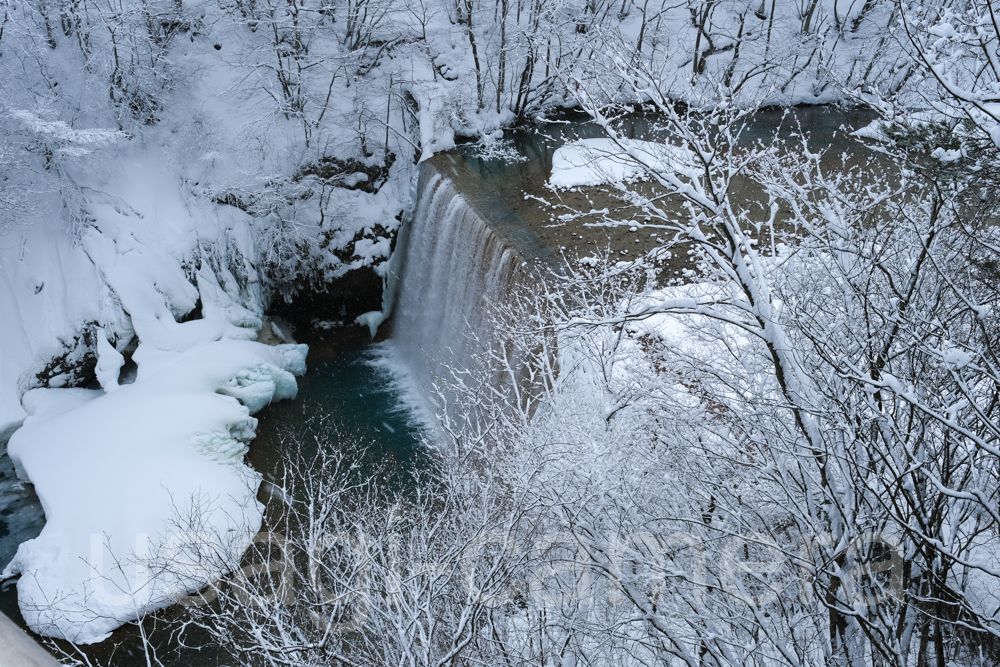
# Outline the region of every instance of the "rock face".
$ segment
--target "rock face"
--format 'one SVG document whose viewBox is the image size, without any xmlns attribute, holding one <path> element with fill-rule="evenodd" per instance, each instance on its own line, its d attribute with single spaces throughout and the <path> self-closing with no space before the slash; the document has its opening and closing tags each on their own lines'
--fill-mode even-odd
<svg viewBox="0 0 1000 667">
<path fill-rule="evenodd" d="M 330 281 L 320 289 L 300 290 L 290 302 L 277 296 L 273 299 L 268 310 L 269 314 L 281 318 L 293 326 L 296 340 L 311 344 L 335 339 L 345 342 L 361 342 L 372 338 L 368 327 L 357 323 L 356 318 L 363 313 L 382 310 L 384 281 L 372 266 L 365 266 L 348 272 L 341 277 Z"/>
</svg>

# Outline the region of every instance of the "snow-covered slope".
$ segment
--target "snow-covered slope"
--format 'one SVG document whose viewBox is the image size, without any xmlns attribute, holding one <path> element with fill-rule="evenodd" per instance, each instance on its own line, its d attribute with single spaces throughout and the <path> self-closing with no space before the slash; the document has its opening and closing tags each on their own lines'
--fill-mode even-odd
<svg viewBox="0 0 1000 667">
<path fill-rule="evenodd" d="M 74 243 L 67 227 L 41 224 L 25 230 L 23 244 L 4 247 L 4 305 L 19 316 L 6 319 L 2 392 L 5 426 L 9 431 L 28 415 L 7 446 L 21 477 L 32 482 L 45 510 L 46 524 L 40 537 L 23 544 L 3 576 L 18 575 L 19 604 L 26 620 L 35 631 L 84 643 L 100 640 L 115 627 L 205 585 L 233 564 L 260 526 L 261 510 L 255 499 L 259 476 L 241 462 L 257 423 L 250 415 L 271 401 L 296 395 L 294 375 L 305 372 L 305 346 L 270 347 L 252 341 L 261 325 L 261 291 L 251 260 L 255 255 L 249 216 L 230 206 L 184 201 L 181 189 L 160 166 L 140 154 L 131 158 L 131 171 L 103 189 L 87 188 L 90 223 Z M 96 374 L 103 389 L 63 389 L 74 377 L 38 374 L 32 364 L 70 350 L 64 365 L 71 371 L 87 349 L 97 349 Z M 131 352 L 139 370 L 133 384 L 118 385 L 123 352 Z M 192 570 L 192 548 L 220 555 Z M 180 323 L 179 319 L 200 305 L 202 318 Z"/>
<path fill-rule="evenodd" d="M 54 358 L 66 355 L 62 365 L 51 370 L 49 384 L 59 386 L 74 379 L 73 369 L 83 355 L 79 329 L 81 323 L 98 321 L 101 312 L 102 286 L 95 267 L 80 247 L 74 245 L 68 235 L 54 234 L 41 227 L 31 227 L 19 233 L 0 236 L 0 339 L 2 346 L 0 357 L 0 441 L 5 440 L 20 424 L 26 415 L 20 403 L 21 394 L 30 386 L 36 374 L 44 371 Z"/>
</svg>

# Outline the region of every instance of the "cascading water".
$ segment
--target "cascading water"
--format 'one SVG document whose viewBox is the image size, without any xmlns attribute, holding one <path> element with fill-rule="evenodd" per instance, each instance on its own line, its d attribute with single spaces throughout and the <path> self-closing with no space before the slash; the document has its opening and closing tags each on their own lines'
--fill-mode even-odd
<svg viewBox="0 0 1000 667">
<path fill-rule="evenodd" d="M 477 342 L 489 341 L 493 335 L 488 305 L 503 302 L 524 274 L 524 263 L 519 255 L 496 234 L 449 179 L 431 164 L 423 163 L 419 177 L 417 203 L 406 240 L 405 257 L 395 309 L 393 340 L 403 360 L 417 375 L 425 391 L 432 378 L 446 366 L 468 368 L 478 348 Z"/>
</svg>

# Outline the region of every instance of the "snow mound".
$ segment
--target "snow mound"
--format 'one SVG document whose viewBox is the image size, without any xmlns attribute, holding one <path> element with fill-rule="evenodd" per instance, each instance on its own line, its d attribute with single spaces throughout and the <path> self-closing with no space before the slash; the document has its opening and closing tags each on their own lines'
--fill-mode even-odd
<svg viewBox="0 0 1000 667">
<path fill-rule="evenodd" d="M 888 131 L 892 123 L 882 119 L 878 119 L 865 126 L 853 131 L 851 134 L 856 137 L 884 143 L 891 141 Z M 927 124 L 937 122 L 947 121 L 946 117 L 940 114 L 932 112 L 912 112 L 907 115 L 907 121 L 916 124 Z"/>
<path fill-rule="evenodd" d="M 273 346 L 242 340 L 222 340 L 198 344 L 183 353 L 146 353 L 154 369 L 141 366 L 136 381 L 109 392 L 61 389 L 34 389 L 25 395 L 23 405 L 29 416 L 10 440 L 9 453 L 19 472 L 33 482 L 47 518 L 40 537 L 22 544 L 3 576 L 22 575 L 18 583 L 19 604 L 27 624 L 38 633 L 84 643 L 100 641 L 119 625 L 206 586 L 237 560 L 259 529 L 263 511 L 255 498 L 260 476 L 241 462 L 257 425 L 251 414 L 273 399 L 294 397 L 297 388 L 291 373 L 304 370 L 305 345 Z M 194 567 L 190 558 L 198 548 L 225 556 Z"/>
<path fill-rule="evenodd" d="M 565 188 L 581 186 L 594 186 L 606 183 L 614 183 L 644 178 L 648 170 L 659 170 L 672 171 L 689 161 L 690 153 L 686 149 L 666 144 L 635 140 L 621 140 L 617 142 L 608 138 L 596 138 L 579 140 L 566 144 L 555 151 L 552 161 L 552 172 L 548 185 L 553 188 Z"/>
</svg>

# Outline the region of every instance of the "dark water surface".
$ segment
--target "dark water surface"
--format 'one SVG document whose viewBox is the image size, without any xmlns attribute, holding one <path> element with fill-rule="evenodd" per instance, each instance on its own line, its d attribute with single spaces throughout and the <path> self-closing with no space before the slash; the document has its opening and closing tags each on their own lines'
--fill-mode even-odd
<svg viewBox="0 0 1000 667">
<path fill-rule="evenodd" d="M 15 475 L 13 463 L 6 453 L 6 447 L 2 446 L 0 458 L 0 571 L 2 571 L 13 558 L 20 543 L 35 537 L 40 533 L 44 524 L 44 513 L 31 485 L 20 482 Z M 6 582 L 0 586 L 0 611 L 20 622 L 20 613 L 17 607 L 16 591 L 13 582 Z"/>
<path fill-rule="evenodd" d="M 274 402 L 256 415 L 259 420 L 257 436 L 248 455 L 248 463 L 266 476 L 277 479 L 290 455 L 301 443 L 303 456 L 309 458 L 321 444 L 332 449 L 349 449 L 357 443 L 364 445 L 373 465 L 383 464 L 404 472 L 425 462 L 427 450 L 422 441 L 425 426 L 419 414 L 406 402 L 400 374 L 388 342 L 321 351 L 314 348 L 310 351 L 306 375 L 298 379 L 299 393 L 295 400 Z"/>
</svg>

